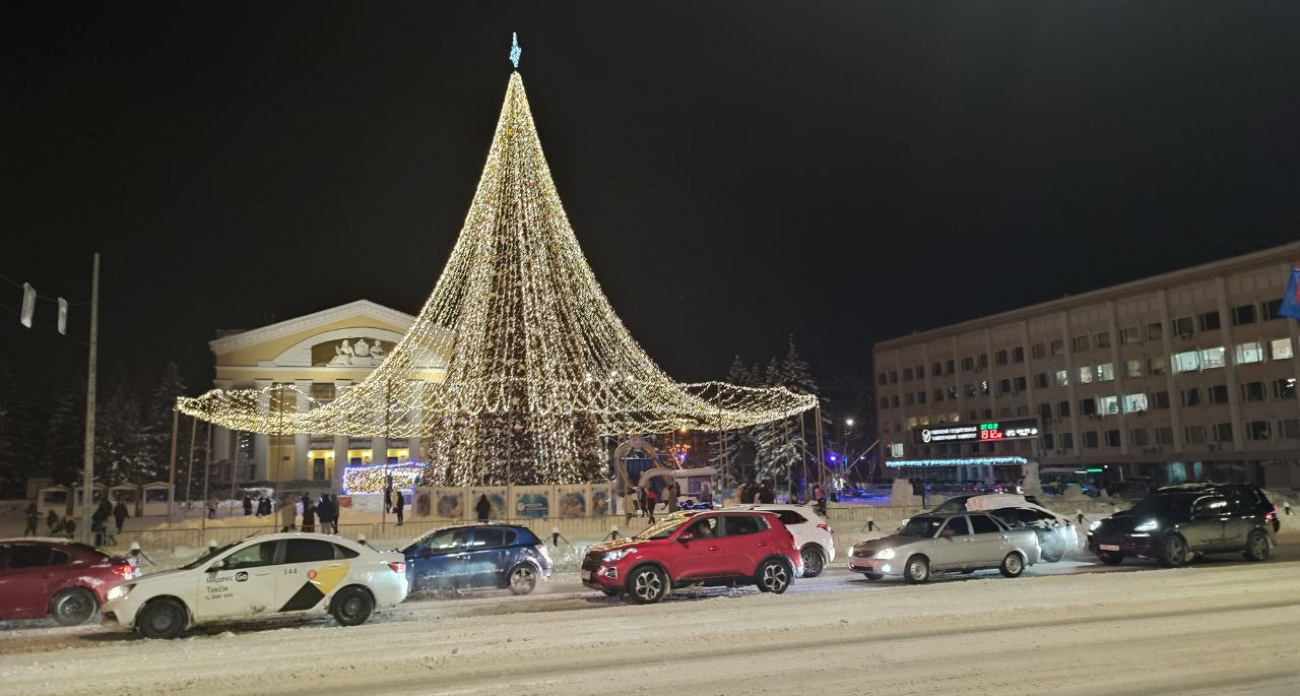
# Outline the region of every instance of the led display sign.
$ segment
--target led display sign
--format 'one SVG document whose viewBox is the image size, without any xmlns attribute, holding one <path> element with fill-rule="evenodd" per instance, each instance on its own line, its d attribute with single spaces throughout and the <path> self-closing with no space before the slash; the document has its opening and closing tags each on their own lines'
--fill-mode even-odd
<svg viewBox="0 0 1300 696">
<path fill-rule="evenodd" d="M 1014 419 L 973 423 L 940 424 L 914 427 L 914 439 L 917 444 L 940 444 L 958 442 L 969 442 L 1011 440 L 1035 438 L 1041 433 L 1036 419 Z"/>
</svg>

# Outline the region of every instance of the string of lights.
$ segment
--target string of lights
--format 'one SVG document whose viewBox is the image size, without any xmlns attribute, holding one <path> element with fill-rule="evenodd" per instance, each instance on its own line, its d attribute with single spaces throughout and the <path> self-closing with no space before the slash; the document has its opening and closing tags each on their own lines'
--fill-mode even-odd
<svg viewBox="0 0 1300 696">
<path fill-rule="evenodd" d="M 679 384 L 663 372 L 634 340 L 602 292 L 570 226 L 541 147 L 521 77 L 513 71 L 488 157 L 461 233 L 440 278 L 407 334 L 370 375 L 326 404 L 288 385 L 259 390 L 216 390 L 177 403 L 182 412 L 230 429 L 257 433 L 426 438 L 431 459 L 446 467 L 448 483 L 466 485 L 511 479 L 514 483 L 576 483 L 599 478 L 604 461 L 598 438 L 626 433 L 666 432 L 673 429 L 730 430 L 791 417 L 816 407 L 816 397 L 780 388 L 749 388 L 718 382 Z M 298 410 L 300 395 L 309 408 Z"/>
</svg>

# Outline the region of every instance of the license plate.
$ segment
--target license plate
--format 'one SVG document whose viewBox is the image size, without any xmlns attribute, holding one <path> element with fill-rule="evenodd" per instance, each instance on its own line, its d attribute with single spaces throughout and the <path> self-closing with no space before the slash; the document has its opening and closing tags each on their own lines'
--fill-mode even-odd
<svg viewBox="0 0 1300 696">
<path fill-rule="evenodd" d="M 1101 544 L 1099 546 L 1100 550 L 1105 551 L 1110 551 L 1117 552 L 1121 550 L 1120 546 L 1116 545 Z"/>
<path fill-rule="evenodd" d="M 580 576 L 582 581 L 587 581 L 591 579 L 592 575 L 591 571 L 582 570 Z"/>
</svg>

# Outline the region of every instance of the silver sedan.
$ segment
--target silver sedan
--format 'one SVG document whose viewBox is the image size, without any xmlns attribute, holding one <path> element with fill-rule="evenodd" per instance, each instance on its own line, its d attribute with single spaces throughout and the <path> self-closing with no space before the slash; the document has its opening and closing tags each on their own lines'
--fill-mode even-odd
<svg viewBox="0 0 1300 696">
<path fill-rule="evenodd" d="M 926 582 L 932 574 L 957 572 L 968 573 L 984 569 L 998 569 L 1006 577 L 1018 577 L 1026 567 L 1040 562 L 1041 552 L 1038 536 L 1030 529 L 1013 530 L 988 513 L 953 513 L 928 514 L 910 519 L 891 536 L 857 544 L 852 548 L 848 563 L 850 570 L 861 573 L 871 580 L 889 576 L 900 576 L 912 583 Z"/>
</svg>

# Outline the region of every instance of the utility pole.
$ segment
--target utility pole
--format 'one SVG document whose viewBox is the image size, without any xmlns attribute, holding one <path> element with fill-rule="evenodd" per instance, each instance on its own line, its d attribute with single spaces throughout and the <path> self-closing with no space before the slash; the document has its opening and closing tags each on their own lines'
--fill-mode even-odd
<svg viewBox="0 0 1300 696">
<path fill-rule="evenodd" d="M 194 460 L 197 432 L 197 418 L 191 417 L 192 424 L 187 469 L 186 504 L 186 519 L 188 519 L 188 510 L 192 510 L 192 489 Z"/>
<path fill-rule="evenodd" d="M 178 440 L 179 412 L 174 405 L 173 410 L 173 419 L 169 463 L 169 474 L 168 485 L 169 483 L 168 512 L 167 517 L 169 522 L 173 520 L 175 503 L 175 474 L 176 462 L 178 451 Z"/>
<path fill-rule="evenodd" d="M 207 429 L 207 444 L 205 452 L 205 469 L 203 483 L 203 488 L 202 501 L 203 509 L 201 519 L 201 531 L 205 531 L 206 527 L 207 511 L 207 505 L 209 498 L 209 490 L 210 470 L 212 457 L 213 429 L 213 425 L 208 422 Z"/>
<path fill-rule="evenodd" d="M 825 492 L 825 457 L 823 445 L 822 426 L 822 417 L 819 402 L 815 408 L 815 435 L 817 443 L 817 448 L 818 464 L 817 468 L 819 484 L 823 486 L 823 495 Z"/>
<path fill-rule="evenodd" d="M 82 532 L 81 539 L 88 543 L 93 542 L 93 535 L 90 529 L 91 523 L 93 498 L 96 400 L 98 310 L 99 298 L 99 275 L 100 259 L 97 251 L 93 257 L 91 309 L 91 319 L 90 324 L 85 438 L 84 453 L 82 517 L 80 528 Z"/>
</svg>

